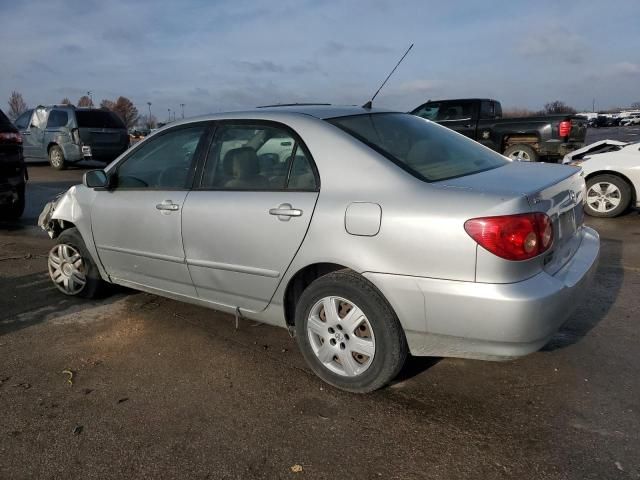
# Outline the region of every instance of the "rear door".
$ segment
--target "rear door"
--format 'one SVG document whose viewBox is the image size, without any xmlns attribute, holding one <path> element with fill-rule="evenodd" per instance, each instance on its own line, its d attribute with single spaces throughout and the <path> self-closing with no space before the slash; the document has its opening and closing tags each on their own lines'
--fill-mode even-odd
<svg viewBox="0 0 640 480">
<path fill-rule="evenodd" d="M 222 122 L 218 125 L 206 158 L 198 188 L 188 194 L 182 220 L 186 261 L 199 297 L 224 306 L 259 312 L 266 307 L 303 240 L 312 217 L 319 191 L 319 179 L 310 154 L 298 136 L 282 124 L 251 122 Z"/>
<path fill-rule="evenodd" d="M 101 159 L 111 160 L 127 148 L 129 143 L 129 138 L 127 128 L 119 117 L 114 113 L 110 111 L 102 109 L 88 109 L 86 110 L 76 110 L 76 119 L 80 138 L 82 143 L 91 147 L 92 156 Z"/>
<path fill-rule="evenodd" d="M 108 172 L 116 184 L 109 190 L 97 191 L 92 205 L 91 220 L 94 239 L 100 259 L 107 273 L 122 283 L 146 286 L 168 292 L 193 297 L 197 296 L 186 265 L 182 237 L 182 219 L 184 203 L 189 189 L 193 181 L 196 161 L 208 127 L 206 123 L 179 126 L 166 131 L 144 142 Z"/>
</svg>

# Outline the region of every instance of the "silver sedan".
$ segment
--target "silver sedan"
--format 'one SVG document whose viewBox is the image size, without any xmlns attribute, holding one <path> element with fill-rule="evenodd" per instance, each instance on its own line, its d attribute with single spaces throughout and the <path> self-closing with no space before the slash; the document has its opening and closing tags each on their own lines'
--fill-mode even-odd
<svg viewBox="0 0 640 480">
<path fill-rule="evenodd" d="M 107 283 L 114 283 L 284 327 L 295 337 L 308 364 L 324 381 L 348 391 L 367 392 L 384 386 L 400 372 L 407 355 L 502 359 L 522 356 L 541 348 L 569 316 L 595 267 L 599 252 L 598 233 L 582 224 L 586 185 L 578 167 L 512 162 L 467 138 L 431 122 L 408 114 L 354 107 L 288 106 L 209 116 L 178 122 L 149 136 L 104 169 L 87 172 L 82 182 L 45 208 L 39 222 L 56 241 L 48 260 L 51 279 L 63 294 L 90 297 L 99 295 Z"/>
</svg>

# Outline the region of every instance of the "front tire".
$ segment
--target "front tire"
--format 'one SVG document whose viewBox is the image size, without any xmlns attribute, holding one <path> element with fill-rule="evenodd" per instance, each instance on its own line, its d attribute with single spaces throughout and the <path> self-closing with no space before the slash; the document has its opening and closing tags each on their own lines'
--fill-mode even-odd
<svg viewBox="0 0 640 480">
<path fill-rule="evenodd" d="M 402 328 L 394 312 L 383 296 L 370 282 L 353 272 L 343 270 L 327 274 L 317 279 L 303 292 L 296 306 L 295 324 L 297 341 L 303 355 L 310 368 L 324 381 L 340 389 L 356 393 L 366 393 L 383 387 L 396 377 L 406 360 L 408 349 Z"/>
<path fill-rule="evenodd" d="M 60 147 L 54 144 L 49 150 L 49 160 L 50 164 L 54 169 L 59 170 L 64 170 L 66 167 L 64 153 Z"/>
<path fill-rule="evenodd" d="M 80 233 L 75 227 L 63 231 L 57 238 L 55 246 L 50 250 L 48 258 L 48 268 L 50 277 L 57 289 L 66 295 L 87 298 L 95 298 L 103 294 L 106 289 L 107 283 L 102 280 L 98 269 L 87 249 Z"/>
<path fill-rule="evenodd" d="M 530 146 L 525 144 L 517 144 L 508 147 L 504 152 L 503 155 L 515 161 L 531 162 L 535 162 L 539 161 L 539 156 L 537 152 Z"/>
<path fill-rule="evenodd" d="M 612 218 L 620 215 L 626 211 L 629 206 L 631 199 L 631 190 L 629 184 L 617 175 L 597 175 L 587 181 L 587 191 L 585 207 L 585 212 L 589 215 L 595 217 Z"/>
</svg>

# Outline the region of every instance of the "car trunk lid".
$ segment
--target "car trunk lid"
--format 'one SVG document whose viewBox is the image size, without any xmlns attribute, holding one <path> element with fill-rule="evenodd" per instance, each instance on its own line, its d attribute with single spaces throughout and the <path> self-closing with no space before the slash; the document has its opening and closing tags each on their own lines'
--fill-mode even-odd
<svg viewBox="0 0 640 480">
<path fill-rule="evenodd" d="M 584 223 L 583 206 L 586 193 L 584 178 L 580 169 L 575 167 L 537 163 L 513 162 L 503 167 L 455 179 L 446 180 L 438 183 L 443 186 L 470 189 L 484 193 L 508 197 L 516 195 L 526 197 L 532 211 L 546 213 L 553 223 L 554 240 L 551 248 L 542 255 L 544 270 L 551 274 L 556 273 L 574 254 L 580 243 L 580 236 L 576 234 Z"/>
</svg>

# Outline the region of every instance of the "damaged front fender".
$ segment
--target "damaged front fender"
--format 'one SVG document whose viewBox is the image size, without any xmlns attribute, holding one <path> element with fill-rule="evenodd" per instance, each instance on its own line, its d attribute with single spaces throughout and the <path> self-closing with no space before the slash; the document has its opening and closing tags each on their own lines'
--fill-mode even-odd
<svg viewBox="0 0 640 480">
<path fill-rule="evenodd" d="M 40 214 L 38 220 L 38 225 L 52 238 L 56 238 L 62 231 L 70 226 L 69 224 L 76 225 L 78 221 L 82 219 L 82 209 L 77 197 L 77 192 L 78 186 L 73 186 L 65 192 L 58 195 L 54 200 L 47 203 Z"/>
</svg>

